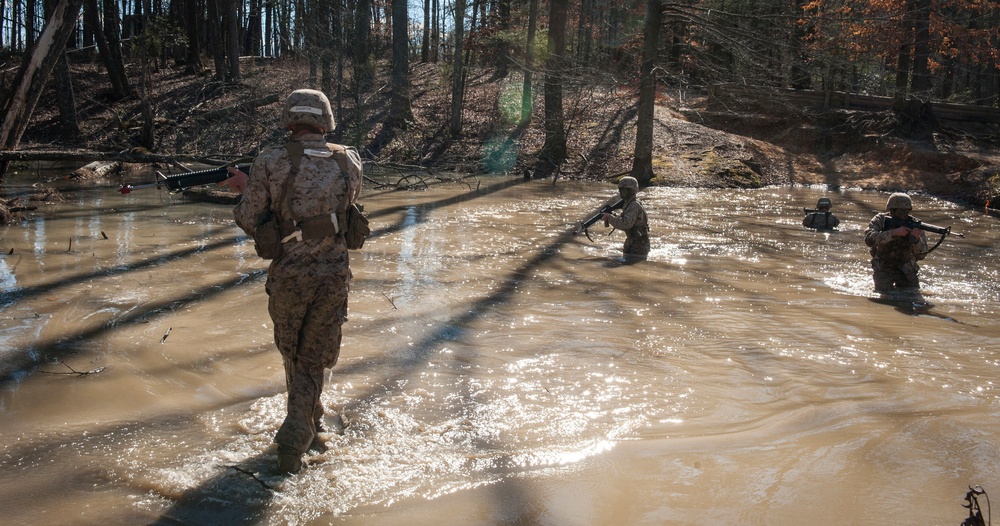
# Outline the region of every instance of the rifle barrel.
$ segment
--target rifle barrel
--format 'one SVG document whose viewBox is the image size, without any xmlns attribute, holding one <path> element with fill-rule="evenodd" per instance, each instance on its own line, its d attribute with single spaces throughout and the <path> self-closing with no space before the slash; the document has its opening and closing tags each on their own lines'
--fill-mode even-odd
<svg viewBox="0 0 1000 526">
<path fill-rule="evenodd" d="M 595 223 L 600 220 L 604 213 L 609 213 L 612 211 L 622 208 L 625 200 L 620 198 L 613 203 L 605 205 L 599 212 L 582 223 L 581 227 L 574 233 L 578 233 L 586 230 Z"/>
<path fill-rule="evenodd" d="M 228 170 L 229 166 L 225 166 L 199 171 L 165 176 L 163 182 L 170 191 L 180 191 L 189 187 L 217 183 L 221 182 L 230 177 Z M 236 165 L 232 167 L 244 172 L 249 172 L 251 165 Z"/>
<path fill-rule="evenodd" d="M 925 231 L 943 235 L 954 235 L 961 238 L 965 237 L 964 233 L 952 232 L 950 227 L 943 227 L 910 218 L 903 220 L 897 218 L 889 217 L 884 224 L 885 229 L 894 229 L 903 226 L 913 229 L 919 229 Z"/>
<path fill-rule="evenodd" d="M 189 187 L 222 182 L 229 177 L 228 168 L 233 167 L 248 173 L 251 167 L 251 164 L 229 165 L 198 171 L 165 176 L 157 171 L 156 182 L 136 185 L 122 185 L 119 190 L 123 194 L 129 193 L 133 190 L 166 186 L 170 192 L 181 191 Z"/>
</svg>

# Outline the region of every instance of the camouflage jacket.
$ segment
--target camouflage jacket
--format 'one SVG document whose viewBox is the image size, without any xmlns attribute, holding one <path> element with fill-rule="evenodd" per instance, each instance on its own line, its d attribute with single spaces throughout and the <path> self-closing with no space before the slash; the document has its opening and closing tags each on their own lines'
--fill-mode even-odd
<svg viewBox="0 0 1000 526">
<path fill-rule="evenodd" d="M 816 211 L 808 213 L 802 222 L 803 226 L 810 228 L 825 230 L 833 229 L 839 225 L 839 218 L 831 212 Z"/>
<path fill-rule="evenodd" d="M 290 191 L 290 198 L 279 201 L 285 181 L 291 172 L 289 156 L 284 146 L 273 147 L 265 150 L 254 161 L 249 176 L 248 185 L 234 211 L 235 222 L 251 236 L 270 210 L 285 219 L 303 219 L 337 212 L 343 204 L 354 203 L 360 194 L 362 185 L 362 164 L 357 152 L 352 149 L 347 150 L 349 185 L 336 160 L 332 157 L 324 137 L 319 134 L 306 134 L 298 138 L 305 148 L 296 178 Z M 313 274 L 337 273 L 347 269 L 349 260 L 346 246 L 340 236 L 300 241 L 292 241 L 284 245 L 284 255 L 271 263 L 271 271 L 277 266 L 298 266 L 307 265 L 319 267 L 310 269 Z M 292 210 L 287 210 L 286 203 L 290 203 Z"/>
<path fill-rule="evenodd" d="M 928 251 L 928 247 L 925 233 L 922 230 L 918 239 L 911 236 L 896 237 L 892 235 L 890 230 L 886 230 L 884 224 L 891 214 L 882 212 L 872 218 L 865 232 L 865 243 L 870 249 L 871 257 L 893 264 L 923 259 Z"/>
<path fill-rule="evenodd" d="M 608 221 L 609 225 L 625 232 L 627 236 L 631 238 L 642 237 L 648 237 L 648 219 L 645 209 L 637 199 L 633 198 L 626 202 L 623 206 L 622 211 L 620 216 L 611 216 Z"/>
</svg>

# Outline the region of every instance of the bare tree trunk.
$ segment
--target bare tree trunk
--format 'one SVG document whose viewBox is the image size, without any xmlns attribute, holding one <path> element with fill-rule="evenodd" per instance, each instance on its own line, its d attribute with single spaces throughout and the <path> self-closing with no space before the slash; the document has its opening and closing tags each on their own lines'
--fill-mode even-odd
<svg viewBox="0 0 1000 526">
<path fill-rule="evenodd" d="M 62 127 L 69 138 L 74 141 L 79 138 L 81 133 L 79 125 L 71 74 L 69 69 L 69 65 L 65 51 L 60 56 L 55 69 L 54 83 L 56 88 L 56 95 Z"/>
<path fill-rule="evenodd" d="M 391 103 L 389 119 L 391 125 L 405 127 L 406 123 L 413 120 L 410 93 L 408 30 L 408 11 L 407 0 L 392 0 L 392 86 Z"/>
<path fill-rule="evenodd" d="M 508 76 L 511 59 L 511 51 L 510 46 L 505 39 L 497 39 L 497 48 L 496 78 L 504 78 Z M 511 24 L 511 0 L 499 0 L 496 7 L 498 14 L 498 28 L 501 33 L 506 33 L 510 30 Z"/>
<path fill-rule="evenodd" d="M 16 51 L 23 51 L 23 43 L 21 39 L 22 31 L 13 31 L 11 38 L 12 44 L 12 49 Z M 12 20 L 19 20 L 21 16 L 21 1 L 14 0 L 12 7 Z"/>
<path fill-rule="evenodd" d="M 913 42 L 913 21 L 912 16 L 914 8 L 914 0 L 906 0 L 905 14 L 902 21 L 901 33 L 903 36 L 897 58 L 896 82 L 895 85 L 896 91 L 895 98 L 905 98 L 908 93 L 911 64 L 911 54 Z"/>
<path fill-rule="evenodd" d="M 423 29 L 421 47 L 421 62 L 426 64 L 429 60 L 430 42 L 430 20 L 431 14 L 430 12 L 431 4 L 430 0 L 424 0 L 424 10 Z"/>
<path fill-rule="evenodd" d="M 440 38 L 440 16 L 439 0 L 432 0 L 432 14 L 433 24 L 431 42 L 431 61 L 436 64 L 439 60 Z"/>
<path fill-rule="evenodd" d="M 534 95 L 532 91 L 533 73 L 534 66 L 533 61 L 533 51 L 535 43 L 535 37 L 537 21 L 538 0 L 529 0 L 529 14 L 528 19 L 527 42 L 525 52 L 525 67 L 523 75 L 523 86 L 520 125 L 525 127 L 530 121 L 532 116 Z"/>
<path fill-rule="evenodd" d="M 52 15 L 32 49 L 26 56 L 15 78 L 20 79 L 17 85 L 5 93 L 2 105 L 3 122 L 0 126 L 0 149 L 16 149 L 26 129 L 44 86 L 65 49 L 66 44 L 75 26 L 82 4 L 82 0 L 60 0 L 53 10 Z M 9 162 L 1 162 L 0 167 L 0 180 L 6 171 Z"/>
<path fill-rule="evenodd" d="M 75 141 L 80 136 L 80 131 L 69 64 L 65 49 L 60 54 L 55 67 L 53 79 L 56 95 L 56 100 L 59 111 L 61 125 L 63 130 L 70 139 Z M 46 17 L 50 17 L 55 6 L 56 0 L 45 0 L 44 10 Z"/>
<path fill-rule="evenodd" d="M 94 29 L 94 34 L 99 56 L 106 69 L 112 89 L 113 96 L 117 101 L 133 94 L 125 69 L 121 48 L 121 42 L 118 30 L 118 11 L 112 0 L 104 2 L 103 9 L 104 24 L 101 23 L 100 18 L 101 11 L 96 0 L 87 0 L 84 9 L 84 15 Z"/>
<path fill-rule="evenodd" d="M 372 77 L 372 68 L 370 63 L 371 31 L 372 17 L 371 0 L 358 0 L 356 8 L 354 50 L 354 56 L 357 91 L 356 96 L 360 102 L 361 93 L 370 89 Z"/>
<path fill-rule="evenodd" d="M 6 0 L 0 0 L 0 13 L 7 13 L 7 7 Z M 5 42 L 3 37 L 4 33 L 3 28 L 4 30 L 4 24 L 0 23 L 0 43 Z"/>
<path fill-rule="evenodd" d="M 244 54 L 252 56 L 259 56 L 262 54 L 261 45 L 261 26 L 263 6 L 262 0 L 250 0 L 249 7 L 249 12 L 247 18 L 247 28 L 245 37 Z"/>
<path fill-rule="evenodd" d="M 36 29 L 35 25 L 36 15 L 36 2 L 32 0 L 27 0 L 24 2 L 25 10 L 24 22 L 25 44 L 30 47 L 30 46 L 34 45 L 36 38 Z"/>
<path fill-rule="evenodd" d="M 237 8 L 238 8 L 237 0 L 225 0 L 225 14 L 224 18 L 226 26 L 226 46 L 228 58 L 228 80 L 235 82 L 240 80 L 241 76 L 239 59 L 240 53 L 239 25 Z"/>
<path fill-rule="evenodd" d="M 648 0 L 644 31 L 644 41 L 642 62 L 640 70 L 640 79 L 636 139 L 631 175 L 636 178 L 641 186 L 648 186 L 653 176 L 652 167 L 653 132 L 656 89 L 656 79 L 654 68 L 659 48 L 659 34 L 663 16 L 662 0 Z"/>
<path fill-rule="evenodd" d="M 200 19 L 201 19 L 198 0 L 183 0 L 183 13 L 185 32 L 187 39 L 185 54 L 186 70 L 191 73 L 198 74 L 202 72 L 205 67 L 201 59 L 201 34 L 200 30 L 201 26 Z"/>
<path fill-rule="evenodd" d="M 914 39 L 914 53 L 912 86 L 912 91 L 923 96 L 928 96 L 932 86 L 929 68 L 930 46 L 930 30 L 929 32 L 931 4 L 930 0 L 915 0 Z"/>
<path fill-rule="evenodd" d="M 465 0 L 455 0 L 455 25 L 454 36 L 455 40 L 453 58 L 451 113 L 449 132 L 454 135 L 461 133 L 462 127 L 462 116 L 464 88 L 463 83 L 464 76 L 463 51 L 465 35 L 464 30 L 464 20 L 466 7 Z"/>
<path fill-rule="evenodd" d="M 334 45 L 337 53 L 337 72 L 336 97 L 336 107 L 334 110 L 336 114 L 336 129 L 335 136 L 338 141 L 342 140 L 343 120 L 343 89 L 344 67 L 346 48 L 344 40 L 345 28 L 343 14 L 344 9 L 343 0 L 334 0 L 333 20 L 333 24 L 335 39 Z"/>
<path fill-rule="evenodd" d="M 220 3 L 227 0 L 206 0 L 208 37 L 214 65 L 215 74 L 215 78 L 219 80 L 225 80 L 226 76 L 226 66 L 223 33 L 220 29 L 221 22 Z"/>
<path fill-rule="evenodd" d="M 467 37 L 470 41 L 475 42 L 478 29 L 477 31 L 477 18 L 481 4 L 480 0 L 472 0 L 472 15 L 469 26 L 470 30 Z M 468 70 L 475 64 L 475 58 L 472 54 L 472 47 L 468 48 L 464 48 L 465 56 L 463 64 L 466 72 L 466 79 Z M 465 79 L 463 79 L 463 87 L 465 83 Z"/>
<path fill-rule="evenodd" d="M 567 153 L 567 141 L 565 131 L 565 121 L 563 109 L 563 84 L 565 61 L 568 0 L 550 0 L 548 43 L 548 53 L 544 86 L 545 141 L 540 156 L 543 163 L 536 173 L 543 176 L 551 170 L 558 170 L 559 166 L 565 161 Z"/>
</svg>

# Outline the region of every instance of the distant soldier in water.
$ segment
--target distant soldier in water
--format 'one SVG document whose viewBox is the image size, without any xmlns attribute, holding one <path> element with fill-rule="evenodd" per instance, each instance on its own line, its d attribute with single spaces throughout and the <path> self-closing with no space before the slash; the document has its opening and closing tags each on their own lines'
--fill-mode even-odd
<svg viewBox="0 0 1000 526">
<path fill-rule="evenodd" d="M 840 222 L 836 215 L 831 212 L 832 204 L 831 198 L 823 197 L 817 201 L 816 209 L 811 211 L 807 210 L 807 214 L 802 223 L 804 227 L 820 230 L 832 230 L 838 226 Z"/>
<path fill-rule="evenodd" d="M 886 222 L 893 218 L 902 222 L 911 217 L 912 201 L 906 193 L 893 193 L 888 199 L 885 211 L 874 216 L 865 232 L 865 243 L 870 249 L 875 290 L 880 293 L 901 289 L 918 289 L 919 285 L 917 261 L 923 259 L 928 251 L 926 236 L 921 229 L 902 226 L 887 227 Z"/>
<path fill-rule="evenodd" d="M 625 176 L 619 182 L 618 186 L 620 198 L 624 200 L 620 217 L 610 213 L 603 213 L 603 219 L 606 226 L 611 226 L 626 233 L 626 239 L 623 249 L 626 260 L 637 261 L 645 259 L 650 250 L 650 243 L 648 231 L 648 218 L 644 208 L 637 198 L 638 188 L 638 182 L 634 177 Z"/>
</svg>

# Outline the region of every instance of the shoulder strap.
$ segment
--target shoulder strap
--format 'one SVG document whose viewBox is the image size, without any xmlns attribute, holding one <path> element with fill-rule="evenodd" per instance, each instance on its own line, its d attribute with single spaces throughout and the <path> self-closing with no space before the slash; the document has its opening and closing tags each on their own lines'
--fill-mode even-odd
<svg viewBox="0 0 1000 526">
<path fill-rule="evenodd" d="M 330 150 L 334 159 L 336 160 L 342 172 L 345 174 L 347 173 L 347 154 L 346 156 L 347 147 L 338 144 L 328 143 L 327 146 Z"/>
<path fill-rule="evenodd" d="M 295 179 L 299 171 L 302 156 L 304 152 L 304 146 L 301 142 L 295 141 L 286 142 L 285 148 L 289 156 L 290 172 L 282 187 L 281 196 L 277 201 L 281 201 L 288 214 L 293 220 L 298 221 L 299 219 L 294 212 L 291 205 L 291 191 L 293 187 Z"/>
<path fill-rule="evenodd" d="M 341 172 L 345 179 L 345 183 L 347 190 L 346 200 L 340 202 L 338 213 L 344 213 L 354 191 L 352 187 L 352 180 L 348 172 L 346 147 L 342 145 L 331 143 L 326 144 L 333 157 L 339 165 Z"/>
</svg>

